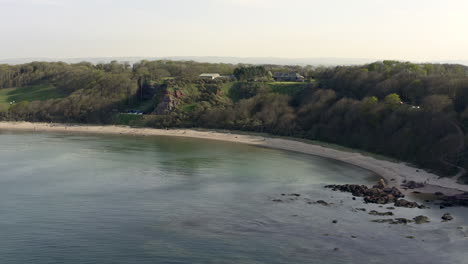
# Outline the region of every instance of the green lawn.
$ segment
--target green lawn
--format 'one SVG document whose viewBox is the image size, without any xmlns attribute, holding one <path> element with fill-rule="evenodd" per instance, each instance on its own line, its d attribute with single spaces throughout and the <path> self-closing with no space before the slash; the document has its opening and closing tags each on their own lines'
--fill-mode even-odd
<svg viewBox="0 0 468 264">
<path fill-rule="evenodd" d="M 0 89 L 0 110 L 5 110 L 9 108 L 10 102 L 14 101 L 18 103 L 22 101 L 39 101 L 57 98 L 62 98 L 66 96 L 66 95 L 58 91 L 53 85 L 47 84 L 41 84 L 37 85 L 33 85 L 15 88 L 10 88 Z"/>
</svg>

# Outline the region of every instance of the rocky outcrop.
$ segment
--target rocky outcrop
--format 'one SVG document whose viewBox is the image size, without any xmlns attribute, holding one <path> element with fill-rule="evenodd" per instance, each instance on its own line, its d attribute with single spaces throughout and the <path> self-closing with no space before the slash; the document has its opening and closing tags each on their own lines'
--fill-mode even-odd
<svg viewBox="0 0 468 264">
<path fill-rule="evenodd" d="M 419 224 L 430 223 L 429 218 L 426 216 L 421 216 L 423 215 L 419 216 L 418 216 L 413 219 L 416 224 Z"/>
<path fill-rule="evenodd" d="M 364 197 L 364 201 L 367 203 L 386 204 L 395 202 L 399 198 L 405 197 L 397 188 L 393 187 L 387 187 L 385 183 L 381 179 L 377 184 L 370 188 L 364 185 L 354 185 L 350 184 L 342 185 L 329 185 L 324 188 L 329 188 L 334 191 L 349 192 L 354 196 L 360 197 Z"/>
<path fill-rule="evenodd" d="M 395 200 L 394 206 L 399 207 L 414 208 L 425 209 L 426 207 L 427 206 L 421 205 L 415 202 L 411 202 L 404 199 L 400 199 L 396 201 Z"/>
<path fill-rule="evenodd" d="M 410 182 L 406 182 L 401 185 L 403 187 L 410 189 L 414 189 L 423 188 L 425 185 L 423 183 L 419 183 L 414 181 L 408 181 Z"/>
<path fill-rule="evenodd" d="M 324 188 L 329 188 L 334 191 L 349 192 L 354 196 L 360 197 L 364 197 L 364 202 L 368 203 L 383 204 L 393 203 L 395 207 L 417 208 L 424 209 L 428 207 L 419 204 L 415 202 L 411 202 L 404 199 L 398 199 L 404 197 L 401 191 L 395 187 L 387 187 L 384 181 L 382 180 L 377 183 L 371 189 L 364 185 L 354 185 L 350 184 L 342 185 L 329 185 Z"/>
<path fill-rule="evenodd" d="M 185 96 L 181 91 L 177 91 L 171 92 L 167 91 L 162 99 L 155 109 L 155 114 L 160 115 L 164 115 L 169 113 L 173 111 L 180 103 L 180 99 Z"/>
<path fill-rule="evenodd" d="M 380 212 L 373 210 L 369 212 L 369 215 L 380 216 L 392 216 L 395 214 L 392 212 Z"/>
<path fill-rule="evenodd" d="M 453 221 L 451 220 L 453 220 L 453 216 L 449 213 L 447 213 L 445 214 L 440 218 L 444 221 L 443 222 Z"/>
<path fill-rule="evenodd" d="M 395 219 L 383 219 L 373 220 L 370 222 L 380 223 L 397 224 L 402 224 L 407 225 L 405 224 L 413 223 L 414 221 L 409 219 L 403 218 L 397 218 Z"/>
</svg>

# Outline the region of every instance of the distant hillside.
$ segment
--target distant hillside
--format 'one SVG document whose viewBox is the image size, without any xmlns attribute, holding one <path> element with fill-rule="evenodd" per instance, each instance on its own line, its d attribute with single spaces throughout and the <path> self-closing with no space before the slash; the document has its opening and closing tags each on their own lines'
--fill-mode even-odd
<svg viewBox="0 0 468 264">
<path fill-rule="evenodd" d="M 251 64 L 264 64 L 287 65 L 297 65 L 304 66 L 308 65 L 317 66 L 330 66 L 343 65 L 347 66 L 352 65 L 360 65 L 376 61 L 376 59 L 354 58 L 287 58 L 265 57 L 228 57 L 206 56 L 173 56 L 169 57 L 113 57 L 81 58 L 28 58 L 6 59 L 0 60 L 0 64 L 12 64 L 10 65 L 22 64 L 37 61 L 54 62 L 61 61 L 69 63 L 77 63 L 85 61 L 95 64 L 102 63 L 108 63 L 112 61 L 125 62 L 132 64 L 142 60 L 162 60 L 185 61 L 190 61 L 210 63 Z M 432 63 L 443 63 L 468 65 L 468 61 L 458 60 L 460 61 L 454 60 L 448 61 L 429 61 Z"/>
</svg>

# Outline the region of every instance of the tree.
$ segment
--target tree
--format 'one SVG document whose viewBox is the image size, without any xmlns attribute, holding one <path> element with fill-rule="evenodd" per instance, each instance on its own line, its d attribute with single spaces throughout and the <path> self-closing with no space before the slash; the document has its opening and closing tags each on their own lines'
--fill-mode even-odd
<svg viewBox="0 0 468 264">
<path fill-rule="evenodd" d="M 425 97 L 423 100 L 422 106 L 424 111 L 435 113 L 446 112 L 453 110 L 453 101 L 446 95 L 432 95 Z"/>
<path fill-rule="evenodd" d="M 395 93 L 394 93 L 387 95 L 384 99 L 384 103 L 390 105 L 397 105 L 401 104 L 401 99 L 399 95 Z"/>
</svg>

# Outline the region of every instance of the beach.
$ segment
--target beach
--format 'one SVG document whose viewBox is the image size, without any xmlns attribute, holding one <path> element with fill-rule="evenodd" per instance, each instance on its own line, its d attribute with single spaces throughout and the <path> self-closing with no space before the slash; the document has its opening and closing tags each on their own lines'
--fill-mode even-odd
<svg viewBox="0 0 468 264">
<path fill-rule="evenodd" d="M 380 159 L 371 155 L 366 155 L 356 152 L 340 150 L 336 149 L 289 139 L 253 135 L 237 134 L 230 132 L 201 131 L 188 129 L 164 129 L 142 128 L 135 128 L 124 126 L 111 126 L 77 125 L 40 123 L 20 122 L 0 122 L 0 130 L 19 131 L 55 132 L 78 133 L 107 134 L 145 136 L 162 136 L 183 137 L 223 141 L 269 148 L 298 152 L 306 154 L 319 156 L 345 162 L 366 169 L 375 173 L 385 179 L 387 183 L 391 186 L 399 187 L 405 180 L 426 183 L 425 187 L 412 190 L 408 190 L 405 192 L 416 191 L 427 193 L 441 192 L 447 195 L 451 195 L 463 192 L 468 192 L 468 185 L 463 185 L 456 182 L 455 178 L 442 178 L 437 175 L 401 162 L 400 163 L 387 160 Z"/>
</svg>

